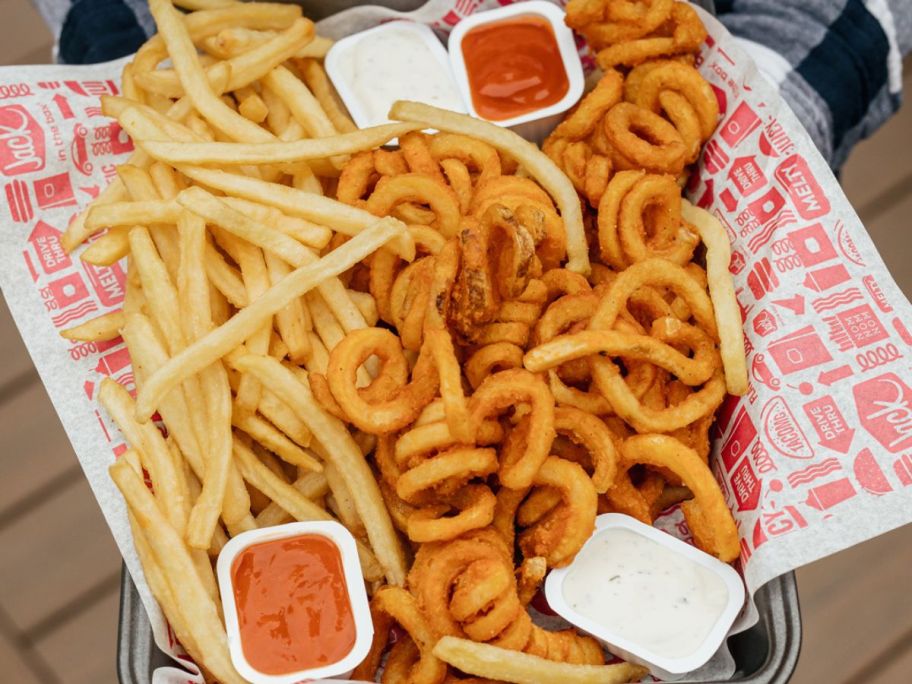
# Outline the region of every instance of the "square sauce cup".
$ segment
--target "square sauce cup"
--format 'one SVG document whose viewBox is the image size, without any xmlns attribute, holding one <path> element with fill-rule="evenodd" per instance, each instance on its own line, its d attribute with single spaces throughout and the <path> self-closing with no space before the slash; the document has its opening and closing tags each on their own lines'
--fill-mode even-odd
<svg viewBox="0 0 912 684">
<path fill-rule="evenodd" d="M 366 656 L 371 646 L 373 629 L 367 596 L 354 538 L 345 527 L 333 520 L 292 523 L 248 531 L 233 537 L 220 552 L 217 563 L 217 572 L 232 664 L 242 676 L 255 684 L 293 684 L 302 681 L 333 677 L 345 678 Z M 323 634 L 335 633 L 341 643 L 328 647 L 334 654 L 317 659 L 305 655 L 321 636 L 313 634 L 315 615 Z M 240 613 L 251 598 L 257 599 L 264 608 L 259 620 L 250 615 L 244 621 Z M 329 603 L 314 604 L 312 596 L 328 586 L 332 588 Z M 352 619 L 340 617 L 339 605 L 344 603 L 343 588 Z M 269 666 L 263 665 L 266 651 L 272 659 Z M 296 612 L 308 618 L 296 621 Z M 274 636 L 284 630 L 285 638 Z M 285 645 L 298 646 L 283 651 Z M 239 605 L 236 590 L 244 604 Z"/>
<path fill-rule="evenodd" d="M 622 514 L 610 513 L 596 517 L 596 530 L 569 566 L 551 572 L 546 579 L 545 596 L 551 608 L 570 623 L 594 636 L 613 654 L 648 668 L 653 675 L 663 680 L 674 680 L 702 666 L 715 654 L 743 606 L 745 595 L 742 579 L 732 567 L 669 534 Z"/>
<path fill-rule="evenodd" d="M 452 69 L 469 114 L 512 129 L 526 139 L 540 144 L 560 121 L 562 114 L 578 102 L 584 92 L 585 80 L 573 32 L 564 23 L 565 12 L 550 1 L 530 0 L 471 15 L 458 23 L 450 34 L 448 48 Z M 556 71 L 548 74 L 547 65 L 555 65 Z"/>
</svg>

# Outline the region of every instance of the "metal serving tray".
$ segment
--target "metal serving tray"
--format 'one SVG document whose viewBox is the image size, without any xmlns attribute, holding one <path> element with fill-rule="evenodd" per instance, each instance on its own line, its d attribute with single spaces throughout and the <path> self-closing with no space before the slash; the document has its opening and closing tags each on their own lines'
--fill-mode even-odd
<svg viewBox="0 0 912 684">
<path fill-rule="evenodd" d="M 728 642 L 738 668 L 732 682 L 747 684 L 782 684 L 788 681 L 796 665 L 800 649 L 801 633 L 799 604 L 794 573 L 789 573 L 769 583 L 755 596 L 761 620 L 754 627 L 731 638 Z M 117 670 L 121 684 L 151 684 L 153 671 L 160 666 L 175 664 L 155 646 L 149 621 L 128 572 L 123 569 L 117 659 Z M 367 4 L 361 0 L 296 0 L 302 5 L 307 16 L 317 20 L 353 6 Z M 375 0 L 371 4 L 380 4 L 402 11 L 407 11 L 421 6 L 427 0 Z M 691 0 L 710 11 L 714 9 L 712 0 Z"/>
<path fill-rule="evenodd" d="M 800 649 L 801 633 L 799 606 L 794 572 L 769 582 L 755 595 L 760 617 L 759 622 L 752 628 L 729 639 L 729 645 L 738 668 L 734 678 L 727 681 L 745 684 L 783 684 L 788 681 L 796 665 Z M 117 670 L 121 684 L 151 684 L 153 671 L 161 666 L 176 664 L 154 645 L 150 623 L 128 572 L 124 569 L 122 573 L 122 583 L 117 660 Z"/>
</svg>

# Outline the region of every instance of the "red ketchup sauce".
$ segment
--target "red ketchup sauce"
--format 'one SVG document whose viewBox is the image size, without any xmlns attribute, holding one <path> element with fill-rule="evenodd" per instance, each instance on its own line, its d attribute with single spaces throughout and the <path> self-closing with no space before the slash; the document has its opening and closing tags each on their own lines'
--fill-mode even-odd
<svg viewBox="0 0 912 684">
<path fill-rule="evenodd" d="M 323 536 L 310 534 L 252 545 L 240 553 L 232 564 L 231 575 L 238 615 L 242 648 L 246 659 L 253 668 L 265 674 L 278 675 L 331 664 L 344 658 L 355 644 L 356 628 L 343 570 L 340 551 L 332 541 Z"/>
<path fill-rule="evenodd" d="M 461 45 L 474 107 L 479 116 L 489 120 L 502 121 L 553 105 L 562 99 L 570 88 L 554 32 L 546 19 L 532 15 L 526 15 L 489 23 L 472 28 L 464 35 Z"/>
</svg>

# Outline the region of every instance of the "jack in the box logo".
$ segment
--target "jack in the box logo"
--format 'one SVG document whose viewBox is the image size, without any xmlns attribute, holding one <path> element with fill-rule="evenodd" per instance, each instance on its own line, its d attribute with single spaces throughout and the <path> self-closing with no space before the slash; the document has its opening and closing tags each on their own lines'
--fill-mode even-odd
<svg viewBox="0 0 912 684">
<path fill-rule="evenodd" d="M 39 171 L 45 167 L 45 141 L 44 134 L 39 124 L 23 105 L 8 105 L 0 108 L 0 172 L 7 176 L 11 176 Z"/>
<path fill-rule="evenodd" d="M 895 373 L 886 373 L 858 384 L 853 389 L 858 415 L 862 425 L 888 452 L 895 453 L 912 447 L 912 388 L 908 387 Z"/>
</svg>

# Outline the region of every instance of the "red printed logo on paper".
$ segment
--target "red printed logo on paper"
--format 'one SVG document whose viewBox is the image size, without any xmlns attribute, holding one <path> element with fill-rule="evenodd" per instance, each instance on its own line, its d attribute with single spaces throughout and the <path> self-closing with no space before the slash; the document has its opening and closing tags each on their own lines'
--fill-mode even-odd
<svg viewBox="0 0 912 684">
<path fill-rule="evenodd" d="M 804 228 L 793 231 L 788 236 L 789 242 L 795 252 L 799 257 L 805 267 L 815 266 L 838 256 L 834 247 L 822 225 L 816 223 Z"/>
<path fill-rule="evenodd" d="M 864 448 L 857 455 L 853 464 L 853 472 L 858 483 L 869 493 L 878 496 L 893 491 L 893 487 L 891 486 L 876 459 L 870 449 Z"/>
<path fill-rule="evenodd" d="M 834 265 L 808 272 L 802 284 L 814 291 L 821 292 L 837 286 L 848 281 L 851 277 L 846 267 L 842 264 L 834 264 Z"/>
<path fill-rule="evenodd" d="M 733 112 L 731 116 L 720 129 L 720 136 L 730 147 L 734 147 L 758 128 L 761 122 L 759 117 L 750 107 L 746 102 L 741 102 Z"/>
<path fill-rule="evenodd" d="M 825 396 L 804 405 L 803 409 L 818 435 L 819 443 L 823 446 L 843 454 L 849 451 L 855 432 L 850 428 L 835 401 L 831 396 Z"/>
<path fill-rule="evenodd" d="M 770 343 L 768 351 L 781 372 L 786 375 L 832 361 L 832 357 L 823 341 L 812 326 L 806 326 L 780 339 Z"/>
<path fill-rule="evenodd" d="M 862 280 L 867 290 L 880 310 L 885 313 L 891 313 L 894 309 L 887 301 L 886 296 L 872 275 L 869 274 L 864 276 Z"/>
<path fill-rule="evenodd" d="M 88 135 L 88 131 L 84 125 L 80 124 L 76 124 L 73 131 L 73 138 L 70 148 L 72 161 L 76 169 L 84 175 L 88 176 L 92 173 L 94 166 L 89 160 L 88 149 L 88 145 L 86 139 Z"/>
<path fill-rule="evenodd" d="M 96 128 L 94 132 L 93 153 L 98 154 L 108 153 L 116 155 L 132 151 L 134 149 L 132 141 L 128 135 L 116 121 L 107 125 Z"/>
<path fill-rule="evenodd" d="M 81 276 L 77 271 L 52 282 L 42 290 L 42 295 L 50 309 L 64 308 L 89 297 L 89 292 L 85 285 Z"/>
<path fill-rule="evenodd" d="M 854 497 L 857 493 L 849 478 L 843 478 L 838 480 L 820 485 L 811 489 L 804 503 L 810 507 L 820 511 L 828 510 L 836 505 Z"/>
<path fill-rule="evenodd" d="M 778 323 L 775 317 L 769 312 L 763 309 L 754 319 L 752 325 L 756 334 L 763 337 L 778 330 Z"/>
<path fill-rule="evenodd" d="M 36 202 L 39 208 L 48 209 L 73 205 L 77 203 L 70 180 L 68 172 L 58 174 L 34 181 L 33 186 L 35 193 Z"/>
<path fill-rule="evenodd" d="M 912 486 L 912 456 L 905 454 L 894 461 L 893 468 L 897 476 L 904 487 Z"/>
<path fill-rule="evenodd" d="M 51 274 L 71 265 L 71 259 L 64 250 L 61 244 L 62 233 L 51 225 L 39 220 L 27 239 L 32 245 L 45 273 Z"/>
<path fill-rule="evenodd" d="M 895 373 L 887 373 L 858 384 L 853 389 L 858 415 L 862 425 L 884 448 L 893 453 L 912 447 L 912 391 Z"/>
<path fill-rule="evenodd" d="M 755 157 L 741 157 L 736 159 L 729 172 L 728 177 L 742 196 L 748 196 L 759 190 L 766 184 L 767 180 L 762 170 L 756 162 Z"/>
<path fill-rule="evenodd" d="M 888 338 L 888 333 L 875 314 L 870 305 L 864 304 L 823 319 L 828 326 L 828 338 L 837 345 L 840 351 L 846 351 L 853 347 L 860 348 Z"/>
<path fill-rule="evenodd" d="M 761 416 L 764 432 L 769 442 L 777 452 L 789 458 L 802 460 L 813 458 L 814 450 L 787 404 L 782 397 L 775 396 L 762 409 Z"/>
<path fill-rule="evenodd" d="M 731 486 L 739 511 L 756 510 L 759 502 L 762 482 L 755 473 L 748 459 L 743 459 L 735 471 L 731 473 L 730 480 Z"/>
<path fill-rule="evenodd" d="M 805 159 L 797 155 L 792 155 L 780 164 L 774 172 L 774 176 L 789 194 L 796 209 L 803 218 L 808 220 L 818 218 L 828 213 L 830 209 L 829 203 L 820 186 L 812 174 Z"/>
<path fill-rule="evenodd" d="M 814 481 L 832 474 L 841 471 L 842 467 L 838 459 L 833 456 L 822 461 L 790 473 L 787 478 L 788 482 L 793 489 L 809 484 Z"/>
<path fill-rule="evenodd" d="M 731 432 L 721 449 L 723 463 L 727 471 L 731 471 L 738 459 L 747 452 L 748 448 L 757 435 L 757 431 L 751 419 L 744 408 L 740 408 L 735 419 Z"/>
<path fill-rule="evenodd" d="M 45 141 L 44 134 L 39 124 L 22 105 L 9 105 L 0 108 L 0 172 L 7 176 L 11 176 L 39 171 L 45 167 Z"/>
<path fill-rule="evenodd" d="M 34 214 L 27 184 L 21 180 L 15 180 L 5 185 L 4 190 L 11 218 L 16 222 L 26 223 L 32 219 Z"/>
<path fill-rule="evenodd" d="M 779 284 L 779 280 L 768 259 L 764 257 L 757 262 L 747 277 L 747 283 L 755 299 L 760 300 L 767 294 L 775 289 Z"/>
<path fill-rule="evenodd" d="M 85 262 L 85 270 L 99 299 L 103 306 L 108 307 L 114 306 L 123 302 L 125 291 L 124 287 L 126 276 L 120 265 L 116 263 L 111 266 L 98 266 Z"/>
<path fill-rule="evenodd" d="M 854 241 L 845 225 L 841 221 L 837 223 L 837 243 L 842 254 L 851 262 L 859 266 L 866 266 Z"/>
<path fill-rule="evenodd" d="M 709 140 L 704 148 L 704 164 L 708 173 L 712 174 L 716 174 L 726 167 L 730 160 L 729 156 L 716 140 Z"/>
</svg>

